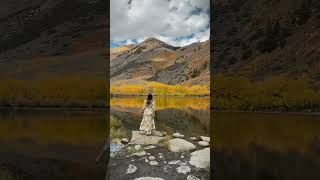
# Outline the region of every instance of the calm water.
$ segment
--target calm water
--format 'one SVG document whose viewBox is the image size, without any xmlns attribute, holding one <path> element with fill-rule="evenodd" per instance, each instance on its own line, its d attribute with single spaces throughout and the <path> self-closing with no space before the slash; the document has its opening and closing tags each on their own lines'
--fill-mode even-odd
<svg viewBox="0 0 320 180">
<path fill-rule="evenodd" d="M 179 132 L 184 134 L 187 136 L 191 136 L 210 135 L 210 115 L 209 98 L 176 97 L 155 97 L 154 101 L 155 101 L 156 114 L 155 121 L 157 130 L 164 131 L 168 133 Z M 132 130 L 137 130 L 139 127 L 142 117 L 143 116 L 139 112 L 143 106 L 144 101 L 146 97 L 119 97 L 117 98 L 112 98 L 110 103 L 111 107 L 111 114 L 122 120 L 121 121 L 122 125 L 130 135 Z"/>
<path fill-rule="evenodd" d="M 23 174 L 27 174 L 25 178 L 30 179 L 103 179 L 105 174 L 104 166 L 100 164 L 96 165 L 95 160 L 105 139 L 107 132 L 106 130 L 107 126 L 107 113 L 98 111 L 94 112 L 88 111 L 82 111 L 40 110 L 34 110 L 8 111 L 2 110 L 0 113 L 0 165 L 12 166 L 22 170 Z"/>
<path fill-rule="evenodd" d="M 223 179 L 232 180 L 236 179 L 251 180 L 299 180 L 304 179 L 313 180 L 320 179 L 319 171 L 320 169 L 320 115 L 296 115 L 274 114 L 238 113 L 216 112 L 212 114 L 212 124 L 211 122 L 213 140 L 214 144 L 213 165 L 215 179 Z"/>
</svg>

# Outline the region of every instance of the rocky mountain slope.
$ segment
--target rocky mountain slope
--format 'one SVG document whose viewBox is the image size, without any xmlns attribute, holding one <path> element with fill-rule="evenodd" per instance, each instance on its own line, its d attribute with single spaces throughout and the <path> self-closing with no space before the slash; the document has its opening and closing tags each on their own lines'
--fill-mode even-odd
<svg viewBox="0 0 320 180">
<path fill-rule="evenodd" d="M 287 74 L 293 77 L 300 76 L 303 74 L 307 74 L 319 83 L 320 79 L 320 1 L 316 0 L 272 0 L 268 1 L 262 0 L 228 0 L 226 1 L 219 0 L 214 1 L 213 26 L 214 42 L 215 44 L 213 56 L 213 68 L 215 73 L 221 73 L 238 76 L 238 75 L 245 76 L 255 80 L 259 80 L 283 74 Z"/>
<path fill-rule="evenodd" d="M 108 17 L 108 6 L 109 2 L 105 0 L 76 0 L 72 1 L 64 0 L 31 0 L 13 1 L 5 0 L 0 2 L 1 11 L 0 16 L 0 74 L 2 79 L 15 78 L 23 79 L 40 77 L 44 74 L 51 76 L 64 75 L 105 76 L 107 67 L 106 59 L 107 53 L 105 44 L 108 40 Z"/>
<path fill-rule="evenodd" d="M 128 82 L 137 83 L 144 81 L 156 81 L 161 83 L 173 85 L 182 84 L 209 84 L 210 75 L 209 70 L 210 51 L 209 50 L 209 41 L 202 43 L 196 43 L 180 48 L 169 45 L 155 38 L 148 38 L 147 40 L 126 51 L 124 51 L 111 61 L 110 66 L 111 82 L 113 83 L 118 81 L 125 80 Z"/>
</svg>

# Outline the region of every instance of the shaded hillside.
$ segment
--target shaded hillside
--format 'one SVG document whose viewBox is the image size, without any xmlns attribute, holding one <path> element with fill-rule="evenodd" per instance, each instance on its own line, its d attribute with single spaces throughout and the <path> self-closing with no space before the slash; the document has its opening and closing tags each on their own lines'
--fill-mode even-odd
<svg viewBox="0 0 320 180">
<path fill-rule="evenodd" d="M 111 73 L 111 82 L 115 83 L 118 81 L 124 80 L 138 83 L 142 81 L 156 81 L 161 83 L 173 85 L 180 84 L 209 84 L 209 58 L 210 54 L 208 41 L 204 43 L 196 43 L 180 48 L 171 46 L 155 38 L 150 38 L 127 51 L 123 52 L 110 62 Z"/>
<path fill-rule="evenodd" d="M 320 60 L 320 1 L 316 0 L 272 0 L 268 1 L 262 0 L 236 0 L 220 1 L 216 0 L 214 6 L 214 40 L 215 44 L 214 65 L 217 73 L 222 73 L 230 75 L 239 75 L 249 77 L 250 79 L 259 80 L 268 78 L 283 74 L 287 74 L 292 77 L 298 77 L 303 74 L 307 74 L 319 84 Z"/>
<path fill-rule="evenodd" d="M 0 1 L 0 6 L 7 10 L 1 14 L 0 21 L 0 52 L 0 73 L 2 79 L 13 78 L 18 78 L 41 77 L 43 73 L 55 76 L 61 75 L 61 71 L 65 72 L 64 75 L 70 74 L 76 74 L 85 76 L 90 75 L 94 76 L 98 74 L 105 76 L 107 67 L 106 58 L 108 53 L 105 47 L 105 43 L 108 37 L 107 22 L 107 11 L 108 1 L 102 0 L 77 0 L 73 1 L 63 0 L 14 1 Z"/>
<path fill-rule="evenodd" d="M 0 102 L 0 106 L 29 107 L 106 107 L 105 99 L 108 97 L 105 90 L 108 84 L 106 80 L 108 66 L 109 52 L 107 48 L 109 34 L 108 24 L 107 20 L 109 15 L 108 11 L 109 1 L 103 0 L 23 0 L 19 1 L 15 0 L 5 0 L 0 2 Z"/>
</svg>

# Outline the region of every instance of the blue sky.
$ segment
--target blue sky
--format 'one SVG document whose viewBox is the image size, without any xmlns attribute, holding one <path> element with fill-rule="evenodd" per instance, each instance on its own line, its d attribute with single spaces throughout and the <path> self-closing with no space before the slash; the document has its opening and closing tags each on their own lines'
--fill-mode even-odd
<svg viewBox="0 0 320 180">
<path fill-rule="evenodd" d="M 133 1 L 125 0 L 111 0 L 111 47 L 115 47 L 123 45 L 136 44 L 141 42 L 150 37 L 154 37 L 174 46 L 184 46 L 196 42 L 202 42 L 208 40 L 210 35 L 209 12 L 210 11 L 209 4 L 209 0 L 131 0 Z"/>
</svg>

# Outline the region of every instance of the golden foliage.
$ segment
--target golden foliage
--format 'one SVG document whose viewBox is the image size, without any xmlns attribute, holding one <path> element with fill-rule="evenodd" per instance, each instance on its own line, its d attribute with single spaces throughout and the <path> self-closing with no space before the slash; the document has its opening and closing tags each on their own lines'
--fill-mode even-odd
<svg viewBox="0 0 320 180">
<path fill-rule="evenodd" d="M 5 106 L 37 106 L 60 107 L 106 107 L 105 99 L 107 98 L 106 88 L 106 84 L 105 79 L 93 78 L 71 77 L 65 77 L 57 79 L 52 78 L 48 78 L 40 80 L 2 80 L 0 84 L 0 105 Z"/>
<path fill-rule="evenodd" d="M 282 75 L 263 80 L 264 81 L 253 82 L 244 77 L 227 77 L 220 74 L 214 77 L 213 102 L 214 108 L 218 109 L 239 110 L 265 110 L 270 111 L 302 110 L 320 110 L 320 94 L 314 89 L 312 80 L 307 76 L 302 76 L 298 78 L 290 78 L 286 75 Z"/>
<path fill-rule="evenodd" d="M 123 85 L 111 86 L 111 92 L 109 92 L 113 95 L 145 95 L 149 93 L 151 90 L 154 95 L 165 96 L 209 96 L 210 94 L 209 85 L 184 86 L 180 85 L 168 85 L 156 82 L 150 82 L 146 84 L 128 85 Z"/>
</svg>

